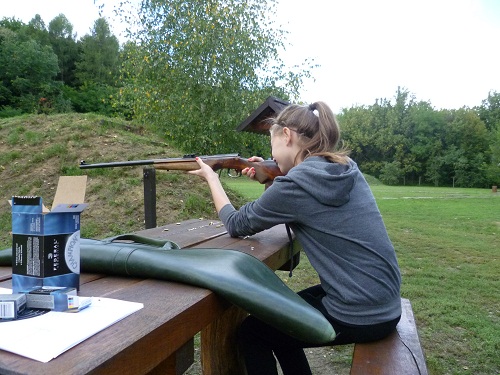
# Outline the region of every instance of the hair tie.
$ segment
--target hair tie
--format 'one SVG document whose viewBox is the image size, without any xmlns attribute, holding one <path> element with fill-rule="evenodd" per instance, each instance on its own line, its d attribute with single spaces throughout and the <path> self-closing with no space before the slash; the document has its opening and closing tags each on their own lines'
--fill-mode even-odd
<svg viewBox="0 0 500 375">
<path fill-rule="evenodd" d="M 308 107 L 316 117 L 319 117 L 319 113 L 317 109 L 316 103 L 313 103 L 308 106 Z"/>
</svg>

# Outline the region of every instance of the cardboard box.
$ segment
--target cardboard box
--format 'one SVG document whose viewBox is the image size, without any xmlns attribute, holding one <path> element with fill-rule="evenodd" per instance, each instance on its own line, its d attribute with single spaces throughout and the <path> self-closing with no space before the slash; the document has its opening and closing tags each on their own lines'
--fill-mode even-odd
<svg viewBox="0 0 500 375">
<path fill-rule="evenodd" d="M 79 290 L 80 268 L 80 214 L 87 206 L 84 202 L 87 177 L 83 176 L 62 176 L 59 180 L 51 211 L 47 209 L 43 204 L 41 197 L 31 196 L 16 196 L 12 198 L 12 233 L 13 239 L 12 250 L 13 254 L 12 261 L 12 285 L 13 293 L 19 293 L 28 289 L 47 286 L 62 287 L 72 287 Z"/>
<path fill-rule="evenodd" d="M 48 309 L 61 312 L 69 309 L 74 297 L 77 296 L 77 292 L 75 288 L 61 287 L 44 287 L 40 288 L 36 287 L 29 290 L 24 291 L 26 298 L 26 307 L 32 309 Z"/>
<path fill-rule="evenodd" d="M 0 323 L 2 319 L 7 320 L 14 320 L 18 318 L 18 314 L 22 312 L 26 307 L 27 299 L 24 294 L 0 294 Z"/>
</svg>

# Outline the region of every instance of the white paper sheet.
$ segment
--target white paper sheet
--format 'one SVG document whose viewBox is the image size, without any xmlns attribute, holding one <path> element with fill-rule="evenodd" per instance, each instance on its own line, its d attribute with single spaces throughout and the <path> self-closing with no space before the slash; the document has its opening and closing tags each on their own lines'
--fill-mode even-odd
<svg viewBox="0 0 500 375">
<path fill-rule="evenodd" d="M 15 353 L 41 362 L 48 362 L 72 347 L 131 314 L 143 308 L 144 304 L 113 299 L 94 297 L 91 306 L 77 313 L 63 312 L 51 312 L 33 318 L 0 323 L 0 349 Z M 0 288 L 0 293 L 5 294 L 11 293 L 10 289 Z"/>
</svg>

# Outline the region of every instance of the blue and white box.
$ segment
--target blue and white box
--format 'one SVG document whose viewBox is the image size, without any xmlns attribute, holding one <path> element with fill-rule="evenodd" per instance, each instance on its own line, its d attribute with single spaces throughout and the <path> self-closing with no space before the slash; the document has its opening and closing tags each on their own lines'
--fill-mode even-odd
<svg viewBox="0 0 500 375">
<path fill-rule="evenodd" d="M 18 293 L 36 287 L 71 287 L 79 290 L 80 272 L 80 215 L 87 205 L 83 203 L 61 203 L 54 206 L 50 212 L 43 206 L 42 198 L 35 196 L 13 196 L 12 201 L 12 285 L 13 293 Z"/>
</svg>

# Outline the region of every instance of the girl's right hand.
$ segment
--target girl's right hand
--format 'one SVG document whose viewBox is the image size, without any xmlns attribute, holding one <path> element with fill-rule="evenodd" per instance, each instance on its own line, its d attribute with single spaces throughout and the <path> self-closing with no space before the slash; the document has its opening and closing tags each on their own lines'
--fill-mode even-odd
<svg viewBox="0 0 500 375">
<path fill-rule="evenodd" d="M 251 167 L 246 167 L 248 168 L 244 168 L 241 172 L 242 175 L 246 175 L 247 176 L 251 179 L 255 179 L 255 168 Z M 264 161 L 264 159 L 260 157 L 254 156 L 251 157 L 247 159 L 247 160 L 251 162 L 260 162 Z"/>
</svg>

